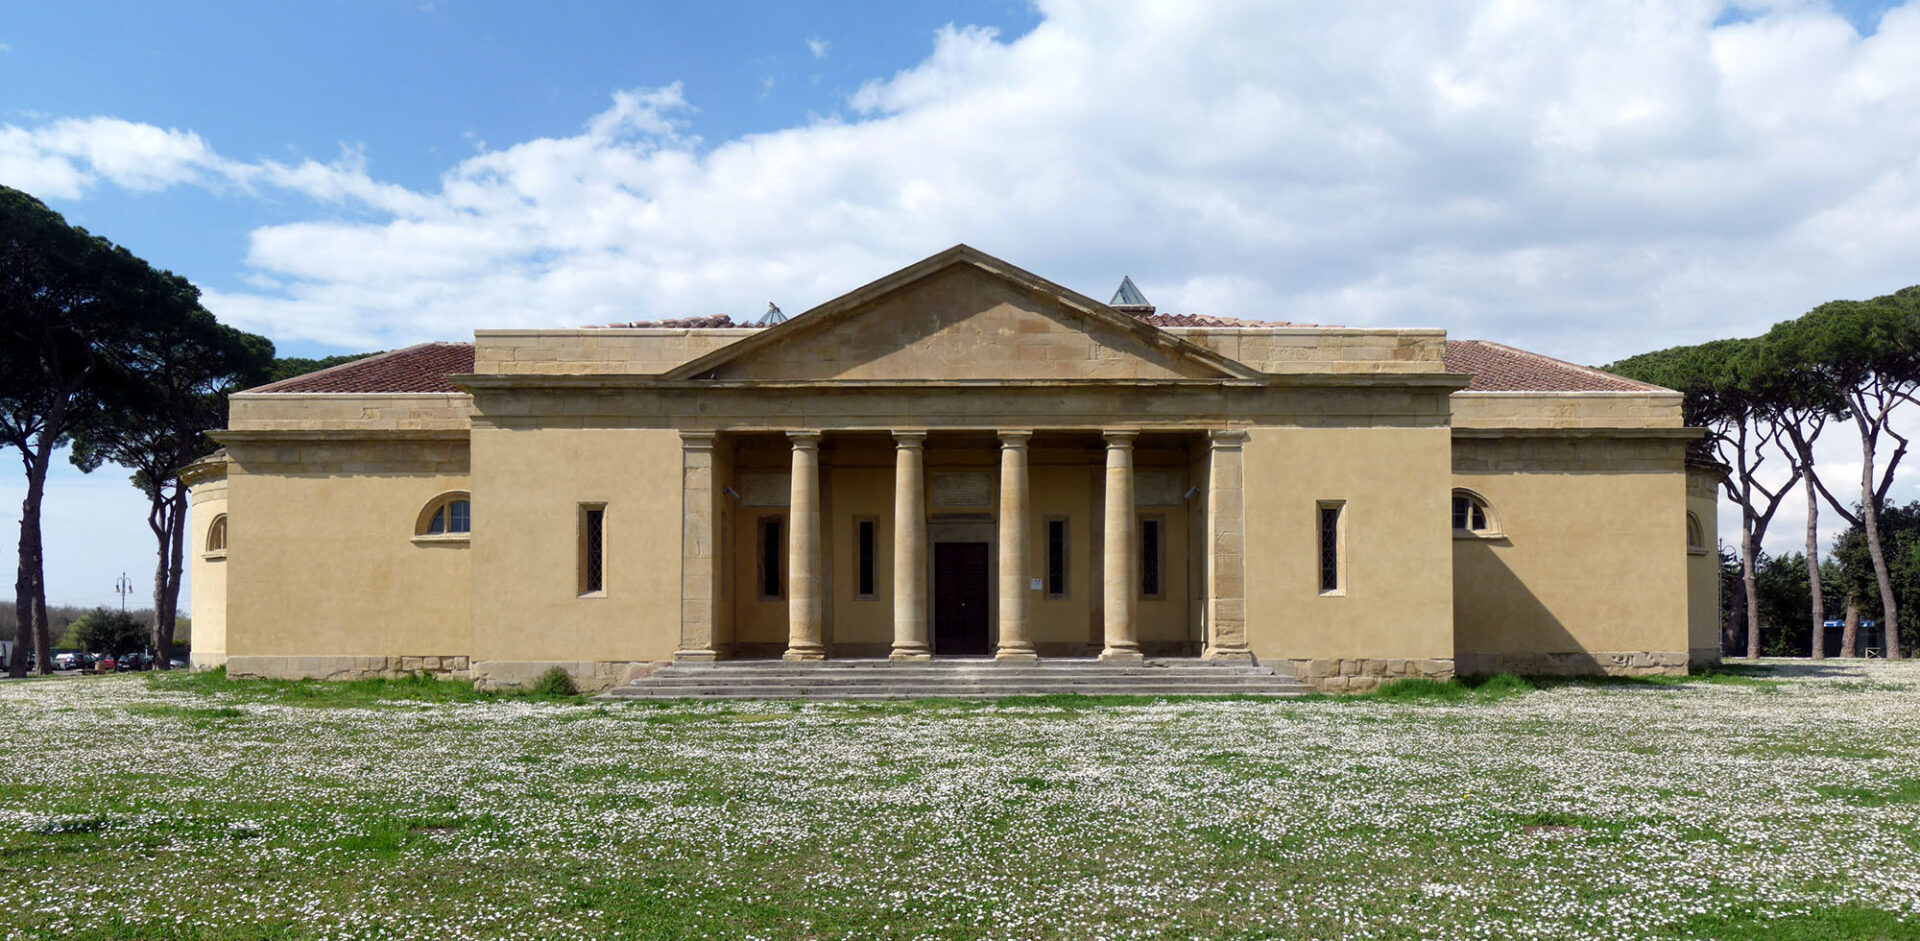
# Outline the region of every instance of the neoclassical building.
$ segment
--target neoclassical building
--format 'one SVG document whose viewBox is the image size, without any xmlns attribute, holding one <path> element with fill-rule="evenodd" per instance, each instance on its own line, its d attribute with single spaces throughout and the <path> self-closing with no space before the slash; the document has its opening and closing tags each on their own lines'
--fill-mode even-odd
<svg viewBox="0 0 1920 941">
<path fill-rule="evenodd" d="M 347 677 L 425 669 L 508 685 L 560 664 L 587 686 L 604 686 L 663 662 L 723 658 L 1250 658 L 1286 667 L 1320 688 L 1362 688 L 1392 676 L 1495 672 L 1677 672 L 1718 657 L 1714 469 L 1689 464 L 1677 393 L 1486 341 L 1449 341 L 1440 329 L 1359 329 L 1157 313 L 1128 281 L 1107 305 L 961 245 L 769 327 L 712 318 L 567 329 L 477 331 L 473 342 L 414 346 L 234 395 L 222 453 L 193 467 L 193 661 L 237 675 Z"/>
</svg>

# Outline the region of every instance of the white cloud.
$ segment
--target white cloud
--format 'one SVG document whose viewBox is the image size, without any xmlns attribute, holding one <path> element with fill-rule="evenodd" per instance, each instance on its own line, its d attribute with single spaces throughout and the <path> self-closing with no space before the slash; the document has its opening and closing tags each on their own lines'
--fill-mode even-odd
<svg viewBox="0 0 1920 941">
<path fill-rule="evenodd" d="M 1041 0 L 1039 26 L 1015 40 L 959 24 L 939 31 L 924 61 L 849 95 L 846 116 L 709 144 L 692 135 L 696 114 L 677 86 L 621 92 L 574 135 L 488 148 L 448 167 L 437 187 L 414 190 L 372 179 L 357 147 L 329 163 L 234 160 L 191 132 L 97 117 L 0 128 L 0 180 L 51 196 L 78 196 L 99 185 L 296 191 L 329 204 L 310 220 L 255 230 L 236 290 L 208 292 L 207 303 L 230 321 L 277 336 L 363 347 L 460 336 L 477 326 L 572 324 L 709 313 L 756 314 L 769 296 L 795 312 L 960 240 L 1100 297 L 1127 272 L 1165 309 L 1326 323 L 1438 325 L 1592 363 L 1663 345 L 1756 331 L 1829 298 L 1879 295 L 1920 277 L 1920 0 L 1890 10 L 1866 38 L 1822 2 L 1741 3 L 1736 18 L 1717 0 L 1603 4 L 1522 0 L 1420 4 Z"/>
<path fill-rule="evenodd" d="M 816 61 L 826 58 L 831 44 L 829 40 L 813 37 L 806 38 L 806 44 L 811 55 Z"/>
</svg>

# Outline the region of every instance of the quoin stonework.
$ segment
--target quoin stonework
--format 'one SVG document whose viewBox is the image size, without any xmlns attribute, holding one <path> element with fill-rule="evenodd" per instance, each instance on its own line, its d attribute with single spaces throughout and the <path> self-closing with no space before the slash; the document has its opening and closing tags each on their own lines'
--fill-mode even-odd
<svg viewBox="0 0 1920 941">
<path fill-rule="evenodd" d="M 1486 341 L 1449 341 L 1441 329 L 1362 329 L 1158 313 L 1129 281 L 1106 305 L 960 245 L 770 327 L 711 318 L 566 329 L 477 331 L 473 342 L 413 346 L 234 395 L 222 452 L 193 467 L 193 661 L 241 676 L 350 678 L 426 670 L 511 686 L 560 665 L 588 688 L 609 686 L 666 662 L 724 659 L 1178 657 L 1265 661 L 1323 690 L 1362 690 L 1394 677 L 1492 673 L 1679 673 L 1718 656 L 1714 468 L 1690 464 L 1678 393 Z"/>
</svg>

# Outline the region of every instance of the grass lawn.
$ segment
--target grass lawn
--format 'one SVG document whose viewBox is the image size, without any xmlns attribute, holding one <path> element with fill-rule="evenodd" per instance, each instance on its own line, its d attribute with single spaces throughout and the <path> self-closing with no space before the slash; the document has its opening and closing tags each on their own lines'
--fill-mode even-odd
<svg viewBox="0 0 1920 941">
<path fill-rule="evenodd" d="M 1823 668 L 1769 661 L 1686 682 L 1457 686 L 1346 700 L 1033 701 L 888 705 L 595 703 L 488 696 L 454 683 L 274 684 L 203 676 L 77 678 L 0 683 L 0 938 L 1726 938 L 1920 938 L 1920 664 L 1829 661 Z"/>
</svg>

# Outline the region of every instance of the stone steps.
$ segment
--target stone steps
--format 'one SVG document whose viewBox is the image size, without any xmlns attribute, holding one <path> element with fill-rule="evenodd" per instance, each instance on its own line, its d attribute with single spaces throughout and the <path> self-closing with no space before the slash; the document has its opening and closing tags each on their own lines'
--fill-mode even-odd
<svg viewBox="0 0 1920 941">
<path fill-rule="evenodd" d="M 725 661 L 713 663 L 675 663 L 603 694 L 599 699 L 789 699 L 844 700 L 950 698 L 973 699 L 1039 695 L 1221 696 L 1226 695 L 1295 696 L 1309 691 L 1291 676 L 1255 663 L 1174 659 L 1115 664 L 1091 659 L 1051 659 L 1028 662 L 1003 663 L 981 658 L 902 662 L 879 659 L 848 659 L 807 662 L 763 661 Z"/>
</svg>

